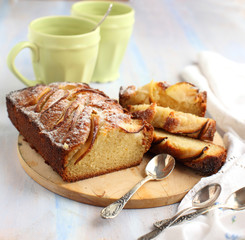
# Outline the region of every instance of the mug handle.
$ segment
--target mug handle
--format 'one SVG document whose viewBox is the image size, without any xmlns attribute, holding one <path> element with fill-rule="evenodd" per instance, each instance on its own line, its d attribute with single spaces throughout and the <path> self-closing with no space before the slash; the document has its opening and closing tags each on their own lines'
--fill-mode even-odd
<svg viewBox="0 0 245 240">
<path fill-rule="evenodd" d="M 30 48 L 30 49 L 32 53 L 32 60 L 33 62 L 37 62 L 39 59 L 39 54 L 38 47 L 34 44 L 30 42 L 26 41 L 25 41 L 17 44 L 16 44 L 10 52 L 7 59 L 7 63 L 9 68 L 18 79 L 28 86 L 33 86 L 37 84 L 41 83 L 41 81 L 35 80 L 30 80 L 23 76 L 16 68 L 15 64 L 15 59 L 16 57 L 22 49 L 26 48 Z"/>
</svg>

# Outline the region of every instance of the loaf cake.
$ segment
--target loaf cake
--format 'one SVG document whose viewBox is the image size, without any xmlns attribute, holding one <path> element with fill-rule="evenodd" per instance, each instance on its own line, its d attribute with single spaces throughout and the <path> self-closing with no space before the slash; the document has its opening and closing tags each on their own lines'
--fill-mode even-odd
<svg viewBox="0 0 245 240">
<path fill-rule="evenodd" d="M 128 106 L 128 110 L 133 113 L 133 115 L 137 117 L 141 117 L 145 120 L 153 125 L 153 127 L 160 128 L 168 132 L 175 134 L 182 135 L 203 140 L 207 140 L 212 141 L 216 130 L 216 123 L 213 119 L 196 116 L 196 115 L 173 110 L 167 107 L 157 106 L 155 102 L 150 105 L 148 104 L 132 105 Z"/>
<path fill-rule="evenodd" d="M 168 107 L 174 110 L 193 114 L 201 117 L 205 116 L 207 95 L 205 91 L 201 92 L 193 85 L 189 83 L 185 82 L 180 82 L 170 86 L 170 85 L 165 82 L 157 82 L 151 81 L 150 83 L 136 89 L 136 86 L 121 87 L 119 95 L 119 102 L 123 107 L 127 108 L 127 106 L 131 105 L 148 104 L 155 103 L 159 106 Z"/>
<path fill-rule="evenodd" d="M 179 162 L 195 170 L 202 175 L 210 175 L 216 173 L 221 167 L 225 163 L 227 153 L 225 148 L 221 146 L 209 142 L 182 136 L 178 136 L 164 131 L 159 129 L 155 129 L 153 142 L 150 151 L 157 154 L 162 153 L 166 153 L 171 155 Z"/>
<path fill-rule="evenodd" d="M 61 177 L 65 181 L 71 182 L 95 176 L 138 165 L 141 161 L 144 153 L 149 150 L 153 137 L 153 127 L 148 123 L 140 118 L 136 118 L 122 108 L 116 100 L 112 100 L 102 92 L 96 89 L 91 88 L 87 84 L 71 83 L 55 83 L 48 85 L 39 85 L 12 92 L 6 96 L 9 117 L 14 125 L 24 137 L 26 140 Z"/>
</svg>

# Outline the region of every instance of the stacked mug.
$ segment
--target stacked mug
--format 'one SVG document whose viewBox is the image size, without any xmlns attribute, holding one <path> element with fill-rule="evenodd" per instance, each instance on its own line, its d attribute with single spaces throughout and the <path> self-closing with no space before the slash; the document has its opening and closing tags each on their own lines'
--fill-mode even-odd
<svg viewBox="0 0 245 240">
<path fill-rule="evenodd" d="M 116 80 L 119 76 L 119 68 L 126 50 L 132 32 L 134 21 L 134 10 L 129 6 L 122 3 L 106 1 L 81 1 L 72 5 L 71 16 L 52 16 L 39 18 L 31 22 L 29 26 L 28 37 L 29 41 L 21 42 L 14 46 L 10 52 L 7 61 L 9 67 L 16 77 L 28 86 L 33 86 L 40 83 L 44 84 L 48 84 L 52 82 L 80 82 L 84 83 L 97 82 L 103 83 Z M 15 65 L 15 58 L 23 48 L 30 48 L 32 55 L 32 63 L 36 80 L 30 80 L 23 76 L 18 70 Z M 97 25 L 103 17 L 111 3 L 113 4 L 110 13 L 102 24 L 96 28 Z"/>
</svg>

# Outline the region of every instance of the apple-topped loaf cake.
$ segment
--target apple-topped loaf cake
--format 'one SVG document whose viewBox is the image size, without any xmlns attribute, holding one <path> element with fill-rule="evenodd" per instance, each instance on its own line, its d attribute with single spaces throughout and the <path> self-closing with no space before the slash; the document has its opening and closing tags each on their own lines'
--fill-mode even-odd
<svg viewBox="0 0 245 240">
<path fill-rule="evenodd" d="M 157 82 L 151 81 L 151 82 L 137 89 L 135 86 L 121 87 L 119 95 L 119 101 L 121 105 L 129 110 L 136 117 L 141 117 L 154 127 L 154 133 L 152 145 L 150 151 L 157 153 L 166 153 L 171 155 L 179 162 L 197 171 L 202 175 L 210 175 L 216 173 L 222 166 L 226 159 L 226 149 L 222 146 L 212 143 L 216 129 L 216 124 L 215 120 L 205 117 L 207 97 L 207 92 L 200 92 L 198 88 L 191 84 L 186 82 L 182 82 L 170 85 L 165 82 Z"/>
<path fill-rule="evenodd" d="M 7 95 L 7 108 L 9 117 L 14 125 L 25 139 L 64 180 L 69 182 L 88 178 L 138 165 L 141 161 L 145 152 L 150 148 L 153 137 L 153 127 L 141 118 L 134 117 L 120 106 L 116 100 L 112 100 L 102 92 L 96 89 L 91 88 L 87 84 L 71 83 L 54 83 L 49 85 L 39 85 L 12 92 Z"/>
</svg>

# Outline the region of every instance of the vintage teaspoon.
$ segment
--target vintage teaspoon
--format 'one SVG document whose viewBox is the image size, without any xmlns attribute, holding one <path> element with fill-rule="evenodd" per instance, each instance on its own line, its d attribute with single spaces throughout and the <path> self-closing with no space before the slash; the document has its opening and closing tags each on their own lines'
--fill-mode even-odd
<svg viewBox="0 0 245 240">
<path fill-rule="evenodd" d="M 209 207 L 198 210 L 196 212 L 187 214 L 182 216 L 176 221 L 171 225 L 174 225 L 179 224 L 186 221 L 189 221 L 195 218 L 200 215 L 204 214 L 212 210 L 219 208 L 228 209 L 237 211 L 244 210 L 245 208 L 245 187 L 243 187 L 230 195 L 226 200 L 225 204 L 220 204 L 209 206 Z M 172 218 L 168 219 L 166 219 L 156 223 L 155 224 L 158 228 L 145 235 L 138 239 L 144 240 L 151 239 L 155 237 L 164 229 L 169 226 L 169 224 L 172 220 Z M 161 223 L 161 224 L 158 223 L 162 222 Z"/>
<path fill-rule="evenodd" d="M 240 210 L 244 210 L 245 208 L 245 187 L 242 188 L 238 190 L 233 193 L 226 199 L 225 204 L 220 204 L 213 206 L 213 209 L 216 208 L 228 209 L 233 210 L 239 211 Z M 210 210 L 212 210 L 211 208 Z"/>
<path fill-rule="evenodd" d="M 201 209 L 193 213 L 188 214 L 181 217 L 176 223 L 180 223 L 187 220 L 188 221 L 193 219 L 198 216 L 206 213 L 209 211 L 219 208 L 234 210 L 236 211 L 245 210 L 245 187 L 242 188 L 238 190 L 233 193 L 226 199 L 225 204 L 221 204 L 213 205 L 209 207 Z M 166 224 L 168 225 L 171 219 L 166 219 L 168 220 L 163 221 L 163 225 L 162 225 L 155 223 L 155 226 L 160 227 L 161 227 Z"/>
<path fill-rule="evenodd" d="M 101 211 L 101 217 L 104 218 L 113 218 L 117 216 L 121 211 L 124 207 L 128 201 L 141 186 L 145 183 L 151 180 L 161 180 L 167 177 L 171 173 L 175 166 L 175 159 L 169 155 L 165 154 L 159 154 L 151 159 L 147 165 L 145 169 L 145 172 L 147 176 L 143 179 L 137 184 L 127 193 L 118 200 L 108 206 Z"/>
<path fill-rule="evenodd" d="M 169 227 L 181 216 L 185 213 L 190 211 L 208 207 L 214 204 L 221 192 L 221 186 L 218 184 L 214 183 L 206 186 L 200 189 L 194 196 L 192 202 L 192 207 L 191 207 L 184 209 L 178 213 L 174 216 L 171 218 L 173 219 L 171 223 L 169 223 L 168 227 Z M 153 224 L 157 227 L 158 227 L 161 225 L 161 221 L 159 221 Z"/>
<path fill-rule="evenodd" d="M 192 207 L 191 207 L 184 209 L 175 215 L 168 221 L 168 225 L 166 225 L 166 221 L 164 220 L 157 222 L 154 225 L 159 228 L 157 229 L 156 229 L 145 235 L 139 238 L 139 240 L 146 240 L 155 238 L 156 236 L 160 234 L 163 230 L 172 225 L 185 213 L 189 211 L 194 210 L 205 208 L 205 209 L 210 206 L 214 204 L 216 200 L 219 196 L 221 191 L 221 187 L 220 185 L 215 183 L 216 184 L 211 184 L 206 186 L 198 191 L 193 198 L 192 203 Z"/>
<path fill-rule="evenodd" d="M 193 213 L 182 216 L 189 220 L 193 219 L 193 218 L 212 210 L 219 208 L 227 209 L 239 211 L 240 210 L 244 210 L 245 208 L 245 187 L 242 188 L 234 192 L 226 199 L 225 204 L 221 204 L 213 205 L 209 207 L 200 209 L 200 210 L 193 214 Z M 162 220 L 164 221 L 159 221 L 153 224 L 157 227 L 159 228 L 164 224 L 165 226 L 166 222 L 166 221 Z M 168 219 L 168 224 L 170 220 L 171 219 Z M 180 223 L 179 220 L 178 223 Z"/>
</svg>

